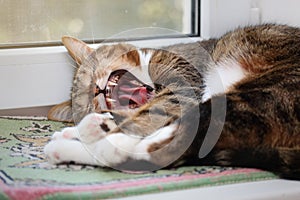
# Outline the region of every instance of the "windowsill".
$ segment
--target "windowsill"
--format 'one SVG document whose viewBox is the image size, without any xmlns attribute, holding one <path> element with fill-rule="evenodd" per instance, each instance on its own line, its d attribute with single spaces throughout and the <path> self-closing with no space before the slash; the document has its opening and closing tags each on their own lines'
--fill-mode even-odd
<svg viewBox="0 0 300 200">
<path fill-rule="evenodd" d="M 47 117 L 47 114 L 50 109 L 53 106 L 43 106 L 41 107 L 34 107 L 26 108 L 12 109 L 8 109 L 0 110 L 0 116 L 22 116 L 29 117 L 27 116 L 43 117 Z"/>
</svg>

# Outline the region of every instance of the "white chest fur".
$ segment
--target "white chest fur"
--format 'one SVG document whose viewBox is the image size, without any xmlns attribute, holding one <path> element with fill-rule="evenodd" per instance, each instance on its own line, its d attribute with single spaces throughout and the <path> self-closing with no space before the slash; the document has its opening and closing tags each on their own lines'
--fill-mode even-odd
<svg viewBox="0 0 300 200">
<path fill-rule="evenodd" d="M 205 88 L 202 99 L 203 103 L 204 102 L 211 98 L 212 96 L 228 92 L 233 85 L 241 80 L 247 76 L 247 71 L 235 61 L 233 60 L 227 60 L 222 62 L 218 63 L 214 66 L 212 66 L 208 73 L 204 76 Z"/>
</svg>

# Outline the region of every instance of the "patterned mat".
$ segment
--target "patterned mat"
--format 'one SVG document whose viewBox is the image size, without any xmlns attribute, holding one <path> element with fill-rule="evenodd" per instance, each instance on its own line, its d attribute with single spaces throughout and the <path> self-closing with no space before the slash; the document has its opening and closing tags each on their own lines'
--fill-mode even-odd
<svg viewBox="0 0 300 200">
<path fill-rule="evenodd" d="M 114 170 L 90 166 L 76 165 L 61 165 L 57 166 L 48 164 L 43 154 L 43 148 L 49 139 L 53 131 L 62 129 L 67 124 L 40 119 L 0 118 L 0 199 L 23 199 L 21 200 L 44 199 L 99 199 L 112 198 L 166 191 L 177 190 L 199 187 L 220 185 L 234 183 L 273 179 L 277 178 L 274 174 L 267 172 L 254 169 L 214 167 L 185 167 L 169 170 L 160 170 L 156 172 L 143 174 L 128 174 L 119 172 Z"/>
</svg>

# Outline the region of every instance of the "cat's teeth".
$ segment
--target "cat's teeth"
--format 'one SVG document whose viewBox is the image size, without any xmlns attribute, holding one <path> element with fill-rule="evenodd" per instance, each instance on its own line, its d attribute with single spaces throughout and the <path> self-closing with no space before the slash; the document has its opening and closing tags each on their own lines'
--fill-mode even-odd
<svg viewBox="0 0 300 200">
<path fill-rule="evenodd" d="M 109 102 L 113 102 L 113 103 L 117 101 L 115 100 L 110 98 L 106 98 L 106 101 Z"/>
<path fill-rule="evenodd" d="M 118 84 L 112 81 L 108 81 L 108 84 L 106 85 L 111 86 L 117 86 Z"/>
<path fill-rule="evenodd" d="M 130 109 L 134 109 L 138 107 L 137 104 L 130 104 L 129 107 Z"/>
<path fill-rule="evenodd" d="M 119 75 L 115 75 L 112 79 L 112 81 L 117 82 L 119 81 L 120 77 Z"/>
</svg>

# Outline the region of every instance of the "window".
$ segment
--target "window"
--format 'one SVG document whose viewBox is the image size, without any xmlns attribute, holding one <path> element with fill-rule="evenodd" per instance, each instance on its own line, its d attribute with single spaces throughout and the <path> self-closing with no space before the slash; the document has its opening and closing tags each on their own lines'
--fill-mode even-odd
<svg viewBox="0 0 300 200">
<path fill-rule="evenodd" d="M 164 37 L 169 36 L 172 31 L 181 34 L 185 34 L 191 36 L 199 34 L 198 25 L 198 6 L 195 6 L 198 0 L 21 0 L 2 0 L 0 3 L 0 46 L 4 47 L 53 45 L 59 44 L 60 38 L 64 35 L 71 35 L 90 42 L 98 42 L 110 38 L 114 38 L 119 36 L 123 39 L 133 39 L 149 37 Z M 126 31 L 134 29 L 144 28 L 145 27 L 161 27 L 150 31 L 140 32 L 136 35 L 128 34 L 126 36 Z"/>
<path fill-rule="evenodd" d="M 2 97 L 0 104 L 0 113 L 24 115 L 24 110 L 18 111 L 22 109 L 44 107 L 56 104 L 69 99 L 75 63 L 70 57 L 60 41 L 63 35 L 70 35 L 90 42 L 92 47 L 96 47 L 104 40 L 128 40 L 135 45 L 149 47 L 162 46 L 180 42 L 186 39 L 190 41 L 190 38 L 178 38 L 178 35 L 197 36 L 192 39 L 199 39 L 200 5 L 200 0 L 21 0 L 0 0 L 0 89 Z M 157 27 L 153 28 L 143 29 L 145 27 Z"/>
</svg>

